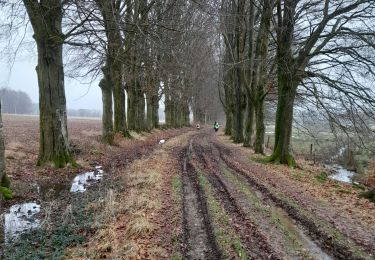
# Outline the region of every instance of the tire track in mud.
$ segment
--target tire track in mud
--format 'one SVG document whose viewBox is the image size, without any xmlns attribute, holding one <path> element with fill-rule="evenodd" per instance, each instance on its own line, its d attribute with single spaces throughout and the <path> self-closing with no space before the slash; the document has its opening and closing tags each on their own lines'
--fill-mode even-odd
<svg viewBox="0 0 375 260">
<path fill-rule="evenodd" d="M 190 144 L 186 149 L 183 156 L 182 190 L 183 194 L 183 218 L 184 240 L 184 244 L 183 255 L 184 259 L 221 259 L 222 257 L 215 240 L 213 229 L 209 218 L 207 204 L 204 193 L 199 184 L 197 173 L 195 171 L 190 162 L 192 147 L 192 140 L 190 140 Z"/>
<path fill-rule="evenodd" d="M 246 249 L 249 259 L 282 259 L 280 252 L 275 252 L 269 243 L 267 237 L 261 232 L 260 232 L 256 226 L 247 215 L 237 201 L 237 200 L 231 193 L 229 189 L 218 173 L 219 171 L 217 165 L 218 163 L 213 156 L 213 152 L 210 148 L 206 149 L 201 145 L 195 143 L 193 151 L 202 166 L 208 166 L 208 174 L 205 175 L 213 188 L 216 196 L 223 206 L 226 212 L 230 217 L 232 221 L 234 229 L 235 229 Z M 214 161 L 215 165 L 212 164 Z"/>
<path fill-rule="evenodd" d="M 254 177 L 250 176 L 251 170 L 244 170 L 237 164 L 241 164 L 235 160 L 231 160 L 228 158 L 234 158 L 234 156 L 228 148 L 222 146 L 213 140 L 212 143 L 219 153 L 219 157 L 224 164 L 236 175 L 238 175 L 242 179 L 255 191 L 259 191 L 264 200 L 268 200 L 285 211 L 291 219 L 293 219 L 308 231 L 308 235 L 314 240 L 323 251 L 338 259 L 364 259 L 362 258 L 358 258 L 350 248 L 345 244 L 336 244 L 333 239 L 323 228 L 318 226 L 317 223 L 303 215 L 296 207 L 284 201 L 271 191 L 264 185 L 258 182 Z"/>
</svg>

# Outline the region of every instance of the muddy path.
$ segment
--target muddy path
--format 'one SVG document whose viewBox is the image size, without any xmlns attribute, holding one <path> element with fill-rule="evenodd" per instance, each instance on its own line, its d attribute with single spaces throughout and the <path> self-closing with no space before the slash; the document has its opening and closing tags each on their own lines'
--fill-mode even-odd
<svg viewBox="0 0 375 260">
<path fill-rule="evenodd" d="M 192 139 L 186 150 L 183 159 L 182 172 L 183 194 L 183 217 L 184 239 L 185 246 L 183 254 L 184 258 L 189 259 L 221 259 L 221 254 L 218 249 L 215 241 L 211 224 L 209 219 L 207 207 L 204 195 L 198 183 L 197 174 L 191 164 L 190 159 L 192 151 Z"/>
<path fill-rule="evenodd" d="M 233 226 L 241 238 L 242 241 L 246 248 L 248 257 L 255 259 L 270 259 L 268 258 L 277 259 L 281 259 L 281 253 L 274 250 L 267 238 L 257 227 L 255 223 L 249 218 L 241 206 L 235 193 L 221 176 L 217 161 L 211 147 L 206 148 L 196 142 L 195 141 L 193 150 L 194 152 L 194 156 L 203 167 L 207 169 L 207 177 L 214 190 L 216 197 L 217 197 L 227 213 L 231 218 Z"/>
<path fill-rule="evenodd" d="M 189 148 L 191 152 L 189 164 L 187 164 L 188 172 L 201 172 L 207 179 L 213 191 L 215 198 L 229 217 L 231 227 L 239 237 L 245 249 L 249 259 L 372 259 L 372 252 L 362 245 L 343 235 L 332 225 L 323 220 L 291 198 L 286 198 L 280 192 L 264 183 L 251 174 L 251 162 L 245 164 L 236 158 L 236 151 L 220 142 L 210 131 L 202 131 L 192 138 Z M 202 198 L 202 192 L 194 191 Z M 212 216 L 212 212 L 208 211 L 208 219 Z M 185 179 L 189 176 L 182 175 Z M 335 238 L 332 234 L 338 234 Z M 194 215 L 189 217 L 197 218 Z"/>
<path fill-rule="evenodd" d="M 261 183 L 255 178 L 250 175 L 249 172 L 243 169 L 238 161 L 232 159 L 233 155 L 229 150 L 217 143 L 214 143 L 215 147 L 220 151 L 220 157 L 223 162 L 244 181 L 255 190 L 261 193 L 262 198 L 271 202 L 285 211 L 289 217 L 296 221 L 300 225 L 307 230 L 309 236 L 318 243 L 320 248 L 332 256 L 339 259 L 356 259 L 355 252 L 349 247 L 347 243 L 338 243 L 332 239 L 331 235 L 325 232 L 325 230 L 317 224 L 318 223 L 304 214 L 298 209 L 298 205 L 293 205 L 293 203 L 289 203 L 281 198 L 267 186 Z M 346 241 L 355 244 L 349 237 Z"/>
<path fill-rule="evenodd" d="M 335 232 L 339 235 L 336 236 L 344 236 L 331 223 L 325 222 L 313 213 L 306 210 L 303 205 L 299 205 L 296 201 L 291 201 L 290 198 L 286 198 L 276 189 L 267 185 L 250 173 L 255 170 L 240 164 L 242 162 L 237 161 L 231 151 L 218 142 L 213 139 L 213 145 L 219 152 L 220 160 L 237 175 L 237 177 L 248 185 L 265 201 L 267 201 L 282 209 L 287 215 L 290 218 L 305 230 L 306 235 L 310 237 L 310 241 L 314 241 L 320 250 L 325 252 L 334 258 L 341 259 L 371 259 L 373 252 L 364 245 L 356 242 L 351 239 L 351 237 L 344 237 L 345 241 L 335 240 L 331 233 Z M 357 251 L 357 250 L 363 251 L 360 256 Z"/>
</svg>

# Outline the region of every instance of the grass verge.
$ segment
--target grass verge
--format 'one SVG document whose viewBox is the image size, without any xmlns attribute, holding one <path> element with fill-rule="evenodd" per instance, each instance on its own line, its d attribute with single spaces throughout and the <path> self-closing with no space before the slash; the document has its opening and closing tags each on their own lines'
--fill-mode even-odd
<svg viewBox="0 0 375 260">
<path fill-rule="evenodd" d="M 207 179 L 202 173 L 203 172 L 198 172 L 199 181 L 207 197 L 207 204 L 214 228 L 215 237 L 220 249 L 223 253 L 224 258 L 231 258 L 231 252 L 235 254 L 235 259 L 239 259 L 243 260 L 248 259 L 245 248 L 244 248 L 239 237 L 236 233 L 230 226 L 230 218 L 225 212 L 218 201 L 215 199 L 214 194 L 212 188 Z"/>
</svg>

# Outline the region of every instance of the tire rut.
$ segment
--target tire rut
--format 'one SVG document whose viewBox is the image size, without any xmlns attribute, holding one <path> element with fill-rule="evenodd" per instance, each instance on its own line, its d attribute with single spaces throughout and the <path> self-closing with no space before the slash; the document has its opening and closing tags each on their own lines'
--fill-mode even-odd
<svg viewBox="0 0 375 260">
<path fill-rule="evenodd" d="M 184 259 L 221 259 L 222 257 L 215 240 L 213 229 L 209 217 L 206 200 L 203 191 L 200 187 L 197 174 L 191 164 L 190 161 L 192 146 L 192 139 L 186 150 L 181 158 L 183 162 L 182 168 L 182 180 L 183 188 L 182 186 L 183 198 L 183 218 L 184 240 L 184 244 L 183 255 Z"/>
<path fill-rule="evenodd" d="M 231 218 L 233 226 L 245 247 L 249 258 L 252 259 L 282 259 L 280 252 L 275 252 L 269 243 L 265 235 L 259 231 L 255 225 L 243 210 L 224 182 L 218 174 L 219 170 L 217 166 L 217 162 L 213 156 L 206 157 L 213 154 L 213 151 L 209 148 L 205 150 L 203 146 L 195 144 L 193 150 L 199 162 L 204 166 L 214 166 L 212 167 L 208 167 L 209 172 L 205 175 L 214 189 L 215 197 L 217 197 L 223 206 L 226 212 Z"/>
<path fill-rule="evenodd" d="M 248 172 L 237 165 L 240 162 L 236 162 L 227 158 L 233 158 L 233 155 L 230 150 L 213 141 L 212 143 L 219 152 L 219 156 L 221 160 L 233 173 L 238 175 L 247 182 L 248 185 L 261 193 L 264 199 L 272 201 L 276 206 L 282 208 L 287 213 L 289 217 L 293 219 L 307 230 L 310 237 L 317 242 L 321 249 L 338 259 L 362 259 L 355 256 L 353 251 L 345 244 L 337 244 L 327 232 L 316 224 L 313 220 L 307 218 L 302 214 L 299 211 L 296 207 L 284 201 L 272 192 L 264 185 L 260 183 L 248 174 Z"/>
</svg>

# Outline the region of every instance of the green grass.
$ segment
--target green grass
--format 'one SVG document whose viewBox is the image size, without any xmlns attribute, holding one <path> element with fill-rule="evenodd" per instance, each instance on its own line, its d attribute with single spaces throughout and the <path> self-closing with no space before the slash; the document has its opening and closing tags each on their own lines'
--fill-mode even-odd
<svg viewBox="0 0 375 260">
<path fill-rule="evenodd" d="M 180 208 L 182 207 L 182 183 L 181 176 L 179 175 L 175 175 L 172 180 L 173 198 L 176 201 Z M 174 260 L 178 260 L 182 259 L 181 253 L 180 242 L 180 235 L 176 230 L 172 230 L 173 234 L 172 241 L 173 246 L 172 259 Z"/>
<path fill-rule="evenodd" d="M 210 214 L 212 218 L 215 228 L 215 237 L 217 241 L 219 246 L 223 253 L 225 258 L 229 258 L 228 252 L 234 250 L 238 260 L 239 259 L 244 260 L 248 259 L 245 248 L 242 244 L 240 239 L 233 229 L 230 226 L 230 219 L 221 206 L 219 202 L 215 199 L 214 194 L 212 188 L 207 179 L 202 173 L 199 173 L 199 182 L 205 192 L 207 198 L 207 202 Z"/>
<path fill-rule="evenodd" d="M 14 198 L 13 197 L 12 191 L 8 188 L 0 186 L 0 199 L 1 201 L 1 197 L 2 197 L 7 200 L 10 199 Z"/>
<path fill-rule="evenodd" d="M 270 219 L 270 223 L 274 224 L 281 233 L 284 234 L 289 250 L 300 252 L 302 249 L 302 245 L 298 241 L 297 236 L 294 231 L 289 229 L 288 224 L 284 217 L 278 211 L 273 209 L 267 205 L 265 205 L 261 199 L 256 196 L 250 189 L 248 185 L 241 181 L 232 174 L 229 170 L 222 166 L 222 171 L 227 178 L 237 187 L 239 191 L 243 193 L 246 197 L 253 205 L 260 215 Z"/>
<path fill-rule="evenodd" d="M 51 217 L 43 226 L 28 233 L 21 235 L 20 239 L 9 244 L 5 245 L 3 259 L 63 259 L 66 248 L 75 246 L 84 243 L 87 239 L 101 227 L 107 223 L 108 217 L 104 215 L 106 211 L 106 196 L 107 192 L 99 184 L 92 187 L 82 194 L 66 194 L 63 200 L 49 202 L 52 208 L 48 210 Z M 106 183 L 106 189 L 120 190 L 122 187 L 117 180 L 113 180 Z M 70 215 L 64 214 L 68 205 L 71 205 Z M 47 208 L 42 204 L 42 210 L 47 212 Z M 95 205 L 95 207 L 91 207 L 87 205 Z"/>
<path fill-rule="evenodd" d="M 181 196 L 180 194 L 182 191 L 182 182 L 180 176 L 175 176 L 172 181 L 172 187 L 176 195 Z"/>
<path fill-rule="evenodd" d="M 328 179 L 328 174 L 324 172 L 323 172 L 318 175 L 314 177 L 318 180 L 318 182 L 322 183 L 327 181 Z"/>
</svg>

